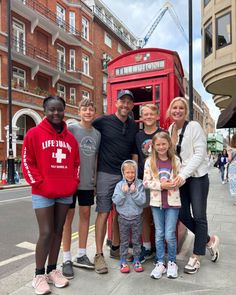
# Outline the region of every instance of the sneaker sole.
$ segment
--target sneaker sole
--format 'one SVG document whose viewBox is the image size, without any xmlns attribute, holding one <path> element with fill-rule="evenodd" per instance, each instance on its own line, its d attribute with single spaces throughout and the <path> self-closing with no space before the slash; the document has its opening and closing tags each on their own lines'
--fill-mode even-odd
<svg viewBox="0 0 236 295">
<path fill-rule="evenodd" d="M 40 295 L 49 294 L 52 292 L 49 290 L 45 292 L 41 292 L 36 290 L 34 285 L 32 283 L 32 286 L 35 290 L 35 294 Z"/>
<path fill-rule="evenodd" d="M 69 276 L 63 273 L 62 273 L 65 278 L 70 280 L 74 278 L 74 275 L 71 275 Z"/>
<path fill-rule="evenodd" d="M 106 268 L 99 270 L 95 269 L 95 272 L 99 274 L 104 274 L 108 273 L 108 269 L 104 269 Z"/>
<path fill-rule="evenodd" d="M 199 269 L 195 269 L 191 270 L 187 269 L 184 268 L 184 273 L 189 274 L 193 274 L 197 273 Z"/>
<path fill-rule="evenodd" d="M 63 288 L 69 285 L 69 282 L 67 282 L 67 283 L 62 285 L 56 284 L 52 281 L 48 281 L 48 284 L 52 284 L 57 288 Z"/>
<path fill-rule="evenodd" d="M 163 277 L 161 276 L 162 277 L 157 277 L 153 275 L 149 276 L 153 279 L 161 279 Z"/>
<path fill-rule="evenodd" d="M 82 264 L 75 262 L 73 262 L 73 266 L 80 268 L 93 269 L 96 267 L 93 265 L 89 266 L 89 265 Z"/>
<path fill-rule="evenodd" d="M 167 278 L 172 279 L 176 279 L 178 276 L 167 275 Z"/>
</svg>

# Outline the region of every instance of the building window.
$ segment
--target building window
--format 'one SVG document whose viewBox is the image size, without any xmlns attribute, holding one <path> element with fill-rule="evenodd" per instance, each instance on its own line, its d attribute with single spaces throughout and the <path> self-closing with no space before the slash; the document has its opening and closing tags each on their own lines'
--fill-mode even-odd
<svg viewBox="0 0 236 295">
<path fill-rule="evenodd" d="M 26 85 L 26 72 L 23 70 L 19 68 L 15 67 L 13 67 L 13 87 L 15 88 L 19 88 L 24 89 Z"/>
<path fill-rule="evenodd" d="M 89 92 L 87 91 L 82 90 L 82 99 L 87 99 L 85 98 L 89 99 L 90 97 Z"/>
<path fill-rule="evenodd" d="M 14 20 L 13 21 L 12 27 L 13 33 L 13 49 L 17 51 L 18 52 L 25 54 L 25 27 L 24 23 Z"/>
<path fill-rule="evenodd" d="M 204 7 L 206 7 L 211 0 L 204 0 Z"/>
<path fill-rule="evenodd" d="M 217 42 L 216 47 L 218 49 L 226 46 L 230 44 L 231 42 L 231 13 L 228 13 L 216 19 L 216 35 L 217 33 L 216 42 Z"/>
<path fill-rule="evenodd" d="M 70 49 L 70 65 L 69 63 L 70 67 L 70 71 L 75 71 L 75 50 L 74 49 Z"/>
<path fill-rule="evenodd" d="M 75 12 L 70 11 L 69 14 L 69 29 L 70 33 L 75 34 Z"/>
<path fill-rule="evenodd" d="M 103 99 L 103 113 L 106 114 L 107 112 L 107 99 L 105 96 Z"/>
<path fill-rule="evenodd" d="M 89 57 L 85 55 L 82 55 L 82 70 L 83 74 L 88 75 L 89 75 Z"/>
<path fill-rule="evenodd" d="M 63 85 L 58 83 L 57 86 L 57 92 L 58 96 L 62 97 L 65 101 L 66 99 L 66 87 Z"/>
<path fill-rule="evenodd" d="M 57 23 L 60 28 L 65 29 L 65 10 L 62 6 L 61 7 L 58 3 L 56 7 L 57 19 Z"/>
<path fill-rule="evenodd" d="M 57 45 L 57 50 L 58 70 L 62 72 L 65 72 L 66 69 L 65 64 L 65 58 L 66 60 L 65 52 L 65 48 L 62 46 L 58 44 Z"/>
<path fill-rule="evenodd" d="M 118 53 L 122 54 L 123 50 L 122 52 L 122 46 L 119 42 L 118 44 L 118 48 L 117 49 Z"/>
<path fill-rule="evenodd" d="M 76 88 L 70 88 L 70 94 L 69 101 L 71 104 L 75 104 L 76 100 Z"/>
<path fill-rule="evenodd" d="M 108 47 L 112 48 L 112 40 L 110 36 L 105 32 L 104 35 L 104 42 Z"/>
<path fill-rule="evenodd" d="M 86 18 L 82 17 L 82 31 L 81 35 L 84 39 L 89 40 L 89 22 Z"/>
<path fill-rule="evenodd" d="M 26 129 L 27 123 L 26 124 L 27 119 L 27 116 L 25 115 L 23 115 L 19 117 L 16 124 L 19 129 L 17 131 L 17 140 L 21 140 L 21 142 L 24 138 L 26 133 L 27 127 Z"/>
<path fill-rule="evenodd" d="M 211 23 L 205 28 L 204 33 L 205 48 L 204 48 L 205 53 L 205 57 L 206 57 L 212 53 L 212 23 Z"/>
</svg>

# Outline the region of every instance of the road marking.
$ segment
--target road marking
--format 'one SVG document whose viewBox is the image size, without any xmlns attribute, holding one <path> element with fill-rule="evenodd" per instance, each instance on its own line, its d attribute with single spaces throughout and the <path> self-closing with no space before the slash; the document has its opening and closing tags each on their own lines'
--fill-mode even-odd
<svg viewBox="0 0 236 295">
<path fill-rule="evenodd" d="M 32 252 L 19 255 L 0 262 L 0 267 L 11 263 L 25 258 L 31 256 L 35 254 L 35 251 L 36 245 L 32 243 L 26 241 L 21 243 L 20 243 L 16 245 L 17 247 L 24 248 L 28 250 L 31 250 Z M 71 237 L 72 239 L 73 240 L 77 238 L 78 238 L 78 232 L 74 232 L 76 233 L 72 233 Z M 91 225 L 89 228 L 89 233 L 95 230 L 95 225 Z M 62 246 L 61 247 L 62 249 Z"/>
<path fill-rule="evenodd" d="M 33 251 L 35 251 L 36 246 L 37 245 L 26 241 L 24 242 L 23 242 L 19 244 L 16 245 L 16 247 L 18 247 L 26 249 Z"/>
<path fill-rule="evenodd" d="M 1 262 L 0 263 L 0 267 L 5 265 L 19 260 L 33 255 L 36 253 L 32 252 L 29 252 L 31 253 L 27 253 L 16 256 Z"/>
<path fill-rule="evenodd" d="M 27 196 L 27 197 L 16 198 L 14 199 L 4 200 L 0 201 L 0 203 L 7 203 L 20 200 L 27 199 L 31 198 L 31 196 Z"/>
</svg>

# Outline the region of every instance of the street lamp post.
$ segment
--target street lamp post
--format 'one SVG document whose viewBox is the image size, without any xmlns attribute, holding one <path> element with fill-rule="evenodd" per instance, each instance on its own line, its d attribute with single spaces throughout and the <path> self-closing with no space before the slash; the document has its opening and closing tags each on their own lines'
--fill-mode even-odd
<svg viewBox="0 0 236 295">
<path fill-rule="evenodd" d="M 188 1 L 189 15 L 189 121 L 193 120 L 193 71 L 192 67 L 193 59 L 192 38 L 192 0 L 190 0 Z"/>
<path fill-rule="evenodd" d="M 13 184 L 15 183 L 14 176 L 14 157 L 12 143 L 12 87 L 11 83 L 12 79 L 12 67 L 11 48 L 11 0 L 7 1 L 7 5 L 8 25 L 8 36 L 7 40 L 8 50 L 8 103 L 9 127 L 8 134 L 9 134 L 8 138 L 9 142 L 8 153 L 8 157 L 7 161 L 8 165 L 8 176 L 7 174 L 8 182 L 9 184 Z"/>
</svg>

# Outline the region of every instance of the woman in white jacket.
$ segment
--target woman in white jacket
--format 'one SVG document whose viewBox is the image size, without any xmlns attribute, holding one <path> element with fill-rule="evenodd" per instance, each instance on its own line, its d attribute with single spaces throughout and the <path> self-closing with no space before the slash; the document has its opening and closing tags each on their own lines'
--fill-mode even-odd
<svg viewBox="0 0 236 295">
<path fill-rule="evenodd" d="M 173 143 L 176 147 L 176 151 L 181 161 L 181 167 L 180 172 L 175 179 L 175 183 L 178 187 L 185 183 L 180 189 L 180 194 L 182 207 L 180 208 L 179 218 L 188 229 L 195 234 L 193 253 L 184 269 L 185 272 L 191 274 L 196 273 L 200 267 L 200 256 L 205 255 L 205 249 L 207 248 L 212 256 L 211 261 L 216 262 L 219 257 L 219 251 L 218 247 L 219 243 L 219 238 L 215 235 L 210 237 L 208 234 L 207 209 L 207 200 L 209 188 L 209 184 L 207 158 L 207 144 L 206 137 L 202 128 L 199 123 L 195 121 L 187 122 L 186 119 L 188 115 L 188 106 L 186 100 L 181 97 L 177 97 L 172 100 L 166 114 L 173 122 L 169 128 L 169 130 Z M 181 131 L 185 129 L 184 133 Z M 180 139 L 182 136 L 182 143 Z"/>
</svg>

